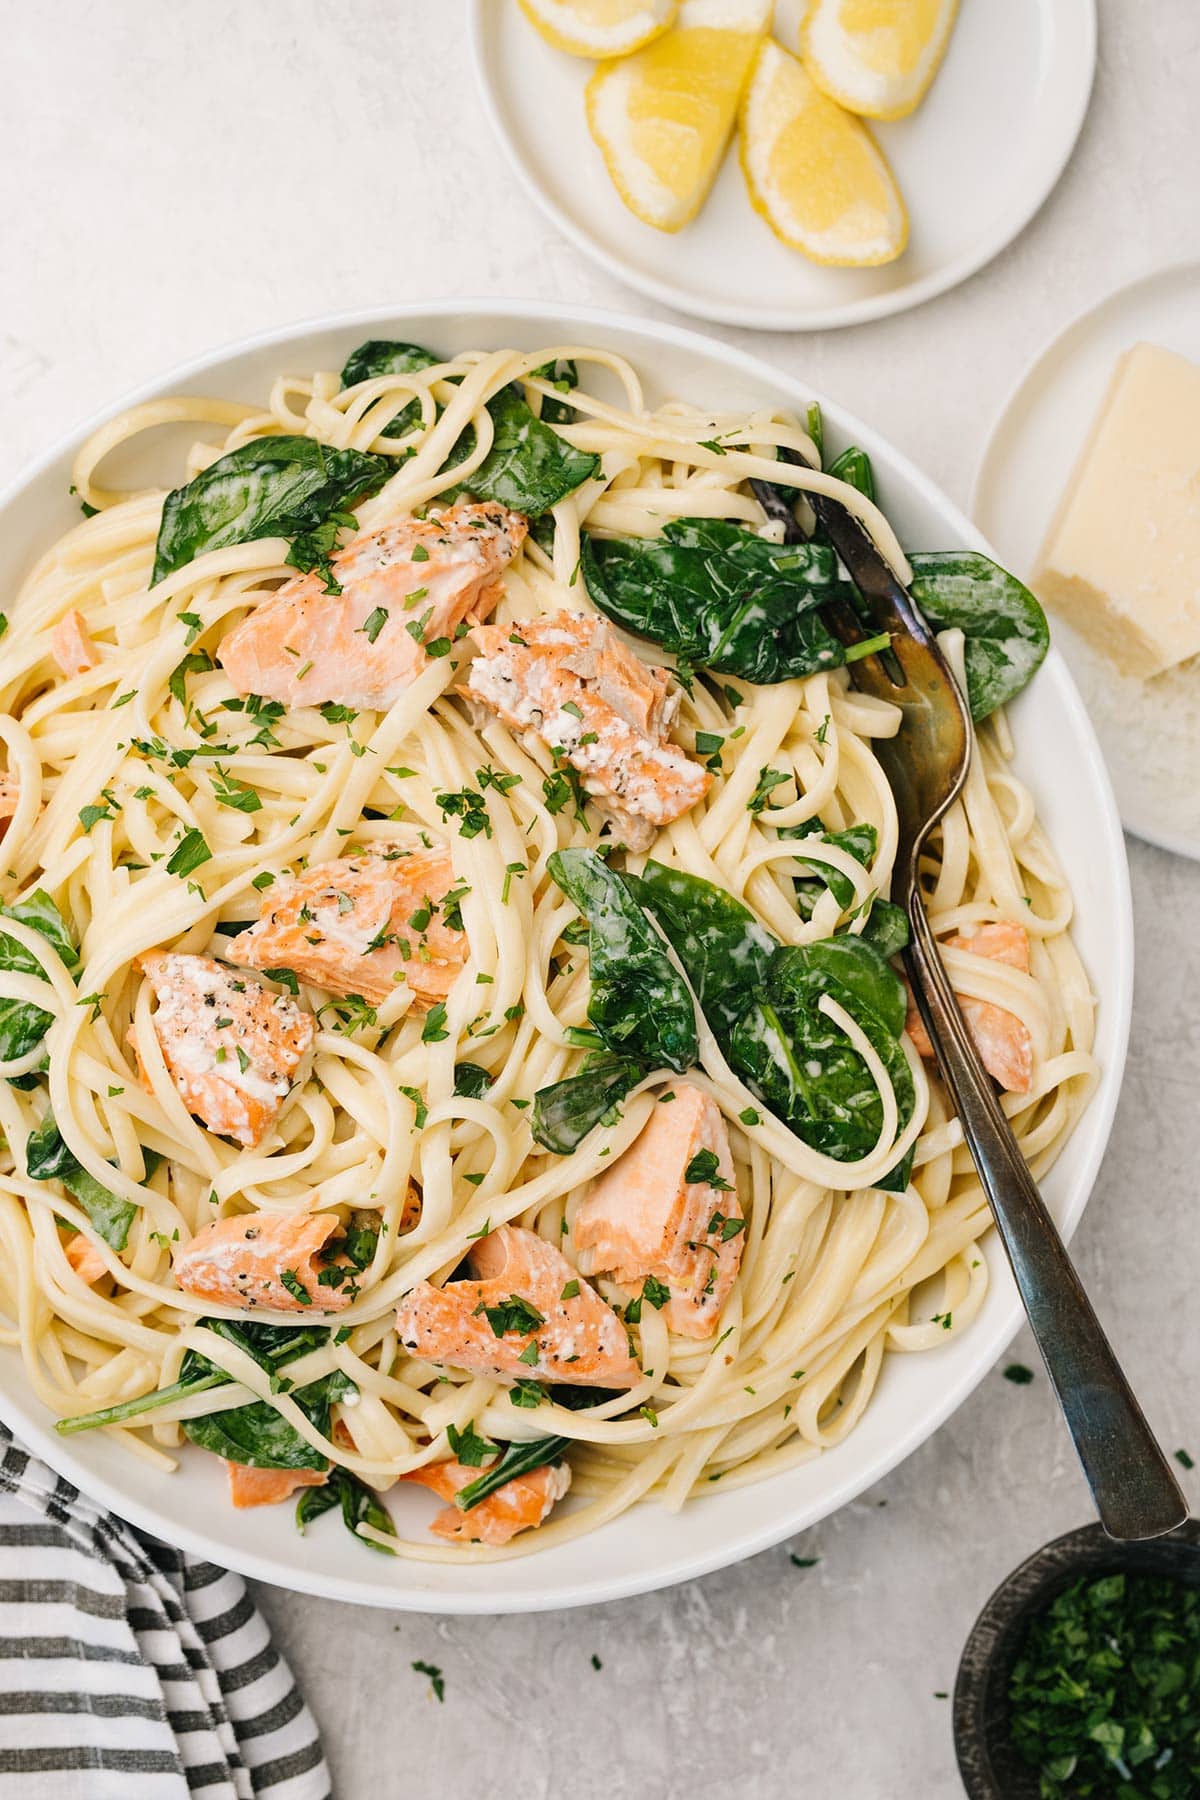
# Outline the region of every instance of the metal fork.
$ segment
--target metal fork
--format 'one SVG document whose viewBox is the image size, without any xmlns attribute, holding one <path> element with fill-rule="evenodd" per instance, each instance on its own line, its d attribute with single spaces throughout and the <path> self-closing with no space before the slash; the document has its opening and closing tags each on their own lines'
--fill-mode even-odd
<svg viewBox="0 0 1200 1800">
<path fill-rule="evenodd" d="M 971 746 L 970 717 L 955 680 L 922 616 L 862 525 L 838 501 L 809 493 L 808 498 L 863 599 L 872 632 L 891 634 L 891 652 L 864 657 L 851 666 L 856 686 L 900 705 L 904 718 L 897 736 L 874 745 L 895 797 L 900 828 L 892 898 L 907 911 L 912 938 L 903 958 L 925 1027 L 955 1106 L 1043 1359 L 1062 1409 L 1104 1529 L 1116 1540 L 1155 1538 L 1181 1524 L 1188 1516 L 1187 1504 L 1093 1310 L 1005 1117 L 957 1002 L 926 916 L 918 878 L 918 859 L 931 829 L 960 795 L 967 777 Z M 862 641 L 866 633 L 849 606 L 838 608 L 834 626 L 848 641 Z"/>
</svg>

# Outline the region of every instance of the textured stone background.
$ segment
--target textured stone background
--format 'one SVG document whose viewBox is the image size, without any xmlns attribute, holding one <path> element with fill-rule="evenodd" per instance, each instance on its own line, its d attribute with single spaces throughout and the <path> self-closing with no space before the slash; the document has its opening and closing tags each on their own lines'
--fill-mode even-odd
<svg viewBox="0 0 1200 1800">
<path fill-rule="evenodd" d="M 326 311 L 456 293 L 552 297 L 660 313 L 585 261 L 527 203 L 489 136 L 466 61 L 461 8 L 454 0 L 310 0 L 0 2 L 6 101 L 0 116 L 0 481 L 70 426 L 153 372 L 240 334 Z M 635 1791 L 669 1800 L 806 1795 L 812 1800 L 950 1800 L 958 1793 L 945 1698 L 968 1626 L 995 1581 L 1039 1542 L 1087 1518 L 1087 1499 L 1043 1378 L 1020 1390 L 993 1373 L 938 1436 L 872 1492 L 791 1547 L 819 1563 L 797 1570 L 784 1547 L 675 1591 L 561 1616 L 456 1621 L 354 1610 L 265 1588 L 259 1595 L 323 1725 L 341 1799 L 400 1794 L 461 1800 L 487 1790 L 581 1800 Z M 958 290 L 917 311 L 854 331 L 743 340 L 837 396 L 891 437 L 962 503 L 990 420 L 1026 361 L 1073 312 L 1134 275 L 1200 251 L 1200 115 L 1195 102 L 1200 16 L 1193 0 L 1100 0 L 1102 51 L 1092 106 L 1075 157 L 1047 207 L 1005 255 Z M 1128 1074 L 1107 1164 L 1076 1242 L 1081 1269 L 1162 1437 L 1200 1453 L 1196 1407 L 1198 1243 L 1193 1223 L 1200 1142 L 1200 1026 L 1194 997 L 1200 869 L 1130 842 L 1139 943 L 1136 1005 Z M 408 1665 L 418 1657 L 445 1669 L 443 1707 Z M 1037 1363 L 1026 1336 L 1013 1353 Z"/>
</svg>

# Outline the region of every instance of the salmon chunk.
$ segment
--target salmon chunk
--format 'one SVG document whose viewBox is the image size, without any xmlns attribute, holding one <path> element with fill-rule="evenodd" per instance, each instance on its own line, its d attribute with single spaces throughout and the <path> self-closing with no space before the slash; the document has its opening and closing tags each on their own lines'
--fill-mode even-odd
<svg viewBox="0 0 1200 1800">
<path fill-rule="evenodd" d="M 403 981 L 413 993 L 415 1008 L 422 1011 L 445 999 L 467 959 L 466 933 L 446 923 L 441 903 L 455 883 L 449 849 L 413 850 L 385 846 L 370 853 L 320 865 L 272 891 L 258 923 L 234 939 L 229 956 L 256 969 L 290 968 L 302 981 L 343 996 L 354 994 L 375 1005 L 387 999 Z"/>
<path fill-rule="evenodd" d="M 289 997 L 271 993 L 260 984 L 205 956 L 154 951 L 138 959 L 153 987 L 159 1004 L 152 1023 L 167 1069 L 188 1110 L 211 1131 L 230 1137 L 248 1149 L 258 1146 L 273 1125 L 294 1084 L 301 1078 L 315 1037 L 315 1020 Z"/>
<path fill-rule="evenodd" d="M 320 1275 L 328 1260 L 320 1256 L 329 1238 L 341 1228 L 337 1215 L 326 1213 L 291 1215 L 255 1213 L 217 1219 L 202 1227 L 186 1246 L 174 1253 L 173 1270 L 178 1288 L 207 1302 L 253 1309 L 263 1307 L 278 1311 L 339 1310 L 350 1303 L 353 1284 L 335 1286 L 321 1283 Z"/>
<path fill-rule="evenodd" d="M 434 1517 L 429 1530 L 443 1538 L 501 1547 L 522 1531 L 540 1526 L 571 1485 L 571 1468 L 566 1462 L 545 1465 L 527 1474 L 513 1478 L 466 1512 L 452 1504 Z M 483 1469 L 467 1467 L 454 1460 L 446 1460 L 408 1472 L 399 1479 L 423 1485 L 442 1498 L 452 1502 L 456 1494 L 482 1474 Z"/>
<path fill-rule="evenodd" d="M 81 675 L 98 665 L 100 658 L 98 651 L 88 632 L 85 620 L 78 610 L 72 609 L 58 621 L 51 635 L 51 651 L 65 676 L 72 677 Z"/>
<path fill-rule="evenodd" d="M 329 1473 L 306 1468 L 290 1469 L 255 1468 L 248 1465 L 226 1461 L 232 1505 L 238 1510 L 285 1501 L 298 1489 L 326 1485 Z"/>
<path fill-rule="evenodd" d="M 471 636 L 478 650 L 461 691 L 517 732 L 534 734 L 579 773 L 584 789 L 613 821 L 631 850 L 648 849 L 656 830 L 684 813 L 707 793 L 712 776 L 667 739 L 680 705 L 680 691 L 666 670 L 649 667 L 623 645 L 606 619 L 564 611 L 514 626 L 478 626 Z"/>
<path fill-rule="evenodd" d="M 959 994 L 958 1002 L 985 1067 L 1004 1091 L 1028 1094 L 1032 1085 L 1033 1051 L 1029 1032 L 1020 1017 L 990 1002 Z M 956 934 L 944 940 L 945 947 L 986 957 L 1028 973 L 1030 969 L 1028 932 L 1018 924 L 1004 921 L 982 924 L 969 934 Z M 905 1028 L 919 1056 L 931 1060 L 935 1055 L 911 991 Z"/>
<path fill-rule="evenodd" d="M 609 1271 L 622 1285 L 635 1286 L 650 1277 L 670 1290 L 661 1310 L 670 1331 L 700 1339 L 713 1333 L 739 1269 L 744 1241 L 744 1216 L 737 1194 L 729 1141 L 722 1115 L 712 1098 L 692 1084 L 675 1083 L 673 1100 L 658 1104 L 638 1138 L 595 1182 L 574 1220 L 572 1237 L 585 1272 Z"/>
<path fill-rule="evenodd" d="M 387 710 L 429 664 L 428 645 L 447 646 L 466 619 L 487 617 L 502 593 L 499 575 L 515 555 L 528 530 L 525 517 L 494 503 L 463 503 L 421 519 L 404 518 L 372 533 L 361 533 L 329 559 L 342 593 L 331 594 L 319 573 L 295 577 L 257 605 L 222 641 L 217 656 L 239 695 L 255 694 L 293 706 L 329 703 Z"/>
<path fill-rule="evenodd" d="M 75 1232 L 64 1240 L 64 1250 L 73 1271 L 89 1286 L 108 1273 L 108 1268 L 101 1254 L 89 1238 L 81 1232 Z"/>
<path fill-rule="evenodd" d="M 468 1262 L 476 1279 L 451 1282 L 440 1288 L 425 1280 L 401 1300 L 397 1316 L 400 1339 L 412 1356 L 507 1380 L 531 1379 L 620 1388 L 635 1385 L 641 1373 L 630 1351 L 625 1327 L 614 1311 L 553 1245 L 529 1230 L 505 1224 L 474 1245 Z"/>
</svg>

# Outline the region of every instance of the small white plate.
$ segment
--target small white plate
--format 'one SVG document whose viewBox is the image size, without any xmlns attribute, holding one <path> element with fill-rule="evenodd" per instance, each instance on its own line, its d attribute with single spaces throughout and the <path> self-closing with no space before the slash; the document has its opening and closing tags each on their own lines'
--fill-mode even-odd
<svg viewBox="0 0 1200 1800">
<path fill-rule="evenodd" d="M 1161 269 L 1115 292 L 1068 325 L 1025 371 L 992 429 L 984 449 L 971 500 L 972 515 L 1007 567 L 1027 578 L 1119 355 L 1139 340 L 1153 342 L 1200 362 L 1200 262 Z M 1112 663 L 1052 615 L 1052 636 L 1072 670 L 1104 750 L 1124 826 L 1136 836 L 1182 855 L 1200 860 L 1200 790 L 1195 781 L 1196 754 L 1200 744 L 1200 658 L 1148 681 L 1120 675 Z"/>
<path fill-rule="evenodd" d="M 586 125 L 583 90 L 595 64 L 551 49 L 512 0 L 471 0 L 471 40 L 482 96 L 493 125 L 529 195 L 578 247 L 635 288 L 686 313 L 736 326 L 792 330 L 823 329 L 871 320 L 919 304 L 966 279 L 1004 248 L 1035 214 L 1057 181 L 1074 145 L 1087 107 L 1095 63 L 1095 0 L 963 0 L 945 63 L 923 104 L 911 118 L 877 126 L 878 137 L 896 173 L 911 219 L 910 247 L 893 265 L 861 270 L 821 267 L 781 244 L 751 207 L 735 151 L 730 153 L 700 216 L 676 235 L 662 233 L 636 219 L 620 201 Z M 803 0 L 777 0 L 774 33 L 786 48 L 795 49 Z"/>
</svg>

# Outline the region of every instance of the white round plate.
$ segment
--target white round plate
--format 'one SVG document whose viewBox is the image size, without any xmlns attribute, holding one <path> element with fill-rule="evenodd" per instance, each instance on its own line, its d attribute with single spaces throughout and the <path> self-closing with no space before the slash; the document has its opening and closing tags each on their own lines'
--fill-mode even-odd
<svg viewBox="0 0 1200 1800">
<path fill-rule="evenodd" d="M 584 1538 L 544 1551 L 493 1564 L 460 1566 L 384 1558 L 357 1545 L 332 1517 L 295 1536 L 289 1507 L 235 1513 L 228 1504 L 224 1472 L 214 1457 L 188 1451 L 176 1476 L 148 1469 L 103 1433 L 63 1439 L 31 1391 L 15 1348 L 0 1348 L 0 1416 L 36 1451 L 77 1485 L 136 1524 L 226 1566 L 279 1585 L 357 1603 L 432 1612 L 496 1613 L 598 1602 L 686 1580 L 765 1548 L 842 1507 L 913 1451 L 973 1390 L 1015 1333 L 1023 1314 L 1001 1253 L 990 1245 L 992 1281 L 982 1312 L 967 1332 L 928 1354 L 889 1356 L 866 1416 L 845 1442 L 811 1462 L 746 1488 L 713 1491 L 674 1516 L 644 1504 Z M 383 310 L 301 324 L 217 352 L 154 380 L 120 406 L 183 391 L 263 400 L 278 373 L 336 369 L 363 338 L 395 336 L 451 354 L 469 347 L 596 345 L 627 355 L 640 369 L 652 404 L 669 395 L 722 409 L 784 404 L 799 412 L 817 394 L 760 360 L 673 325 L 645 323 L 596 310 L 507 301 L 464 301 Z M 1074 1227 L 1086 1203 L 1109 1133 L 1124 1063 L 1132 984 L 1132 927 L 1124 844 L 1099 750 L 1064 664 L 1052 651 L 1034 683 L 1012 708 L 1018 772 L 1029 782 L 1077 898 L 1075 937 L 1098 996 L 1099 1088 L 1045 1185 L 1046 1198 L 1064 1231 Z M 909 461 L 835 404 L 823 400 L 828 445 L 835 452 L 853 440 L 871 454 L 885 506 L 904 543 L 921 548 L 985 548 L 977 531 Z M 67 487 L 79 433 L 52 451 L 0 499 L 0 590 L 9 592 L 55 536 L 79 520 Z M 113 473 L 117 480 L 147 483 L 195 432 L 171 429 Z M 387 1496 L 404 1534 L 420 1539 L 430 1514 L 426 1496 L 404 1490 Z"/>
<path fill-rule="evenodd" d="M 576 245 L 634 288 L 688 314 L 736 326 L 811 331 L 862 322 L 915 306 L 966 279 L 998 253 L 1029 222 L 1056 183 L 1074 145 L 1087 107 L 1095 63 L 1095 0 L 963 0 L 944 65 L 920 108 L 909 119 L 874 125 L 909 207 L 912 240 L 895 264 L 859 270 L 821 267 L 780 243 L 750 205 L 735 149 L 731 151 L 700 216 L 674 235 L 643 225 L 620 201 L 586 125 L 583 90 L 595 64 L 548 46 L 512 0 L 472 0 L 471 35 L 478 80 L 493 125 L 529 195 Z M 803 0 L 776 0 L 775 34 L 788 49 L 795 49 Z"/>
<path fill-rule="evenodd" d="M 1200 263 L 1192 262 L 1157 271 L 1119 290 L 1071 322 L 1027 368 L 991 430 L 976 477 L 971 504 L 972 515 L 1013 572 L 1027 579 L 1119 355 L 1138 341 L 1150 341 L 1200 362 Z M 1069 664 L 1102 745 L 1124 825 L 1132 834 L 1181 855 L 1200 860 L 1200 790 L 1195 781 L 1200 685 L 1200 658 L 1147 682 L 1122 674 L 1055 614 L 1050 620 L 1055 642 Z"/>
</svg>

